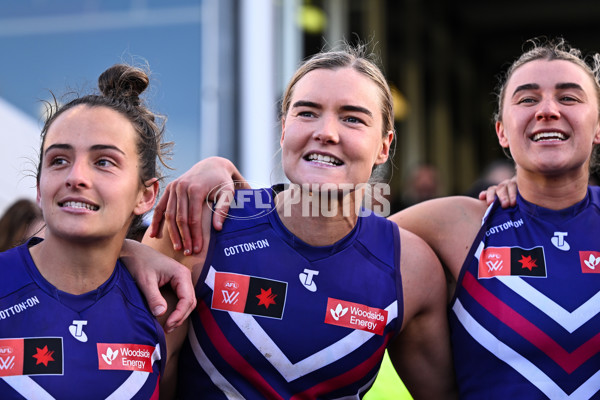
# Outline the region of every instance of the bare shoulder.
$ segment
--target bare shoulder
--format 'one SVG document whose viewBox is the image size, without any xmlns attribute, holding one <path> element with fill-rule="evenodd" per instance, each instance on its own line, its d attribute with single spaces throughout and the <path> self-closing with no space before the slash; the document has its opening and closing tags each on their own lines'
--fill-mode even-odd
<svg viewBox="0 0 600 400">
<path fill-rule="evenodd" d="M 484 201 L 465 196 L 452 196 L 446 197 L 438 198 L 419 203 L 392 215 L 388 217 L 400 226 L 412 231 L 412 227 L 428 223 L 451 223 L 463 220 L 473 220 L 480 221 L 485 212 L 487 206 Z"/>
<path fill-rule="evenodd" d="M 421 311 L 432 303 L 445 302 L 446 296 L 446 283 L 445 274 L 439 259 L 429 245 L 422 239 L 413 233 L 404 229 L 400 228 L 401 248 L 400 264 L 405 307 L 406 313 L 405 318 L 415 314 Z"/>
<path fill-rule="evenodd" d="M 460 269 L 481 226 L 482 219 L 487 209 L 486 202 L 465 196 L 454 196 L 435 199 L 420 203 L 395 214 L 389 218 L 401 227 L 415 234 L 426 242 L 435 253 L 445 267 L 456 280 Z"/>
</svg>

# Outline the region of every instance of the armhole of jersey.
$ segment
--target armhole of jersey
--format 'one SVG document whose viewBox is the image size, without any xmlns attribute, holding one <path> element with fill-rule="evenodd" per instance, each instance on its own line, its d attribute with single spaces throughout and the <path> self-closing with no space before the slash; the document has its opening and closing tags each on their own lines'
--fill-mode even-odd
<svg viewBox="0 0 600 400">
<path fill-rule="evenodd" d="M 397 300 L 398 316 L 396 326 L 396 335 L 401 331 L 404 311 L 403 292 L 401 269 L 401 247 L 400 232 L 398 226 L 392 221 L 387 220 L 391 223 L 392 228 L 394 245 L 394 267 L 395 283 L 397 296 Z"/>
</svg>

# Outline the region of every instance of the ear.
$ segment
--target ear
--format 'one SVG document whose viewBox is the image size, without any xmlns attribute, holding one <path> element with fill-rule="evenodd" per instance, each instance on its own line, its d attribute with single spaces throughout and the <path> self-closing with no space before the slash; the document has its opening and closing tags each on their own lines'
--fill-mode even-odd
<svg viewBox="0 0 600 400">
<path fill-rule="evenodd" d="M 594 137 L 593 144 L 596 144 L 594 145 L 600 144 L 600 121 L 596 129 L 596 131 Z"/>
<path fill-rule="evenodd" d="M 501 121 L 497 121 L 495 125 L 497 135 L 499 142 L 500 146 L 504 148 L 509 148 L 509 142 L 507 137 L 505 133 L 503 124 Z"/>
<path fill-rule="evenodd" d="M 285 133 L 285 118 L 282 118 L 281 123 L 281 131 L 280 146 L 280 148 L 283 144 Z"/>
<path fill-rule="evenodd" d="M 375 165 L 377 165 L 385 163 L 389 157 L 390 150 L 391 146 L 394 136 L 394 130 L 389 130 L 384 138 L 383 136 L 381 147 L 375 161 Z"/>
<path fill-rule="evenodd" d="M 40 193 L 39 182 L 36 186 L 36 201 L 37 205 L 41 208 L 42 207 L 41 200 L 41 195 Z"/>
<path fill-rule="evenodd" d="M 158 194 L 159 188 L 158 178 L 153 178 L 147 181 L 146 181 L 139 196 L 137 204 L 132 213 L 136 215 L 141 215 L 152 209 L 155 203 Z"/>
</svg>

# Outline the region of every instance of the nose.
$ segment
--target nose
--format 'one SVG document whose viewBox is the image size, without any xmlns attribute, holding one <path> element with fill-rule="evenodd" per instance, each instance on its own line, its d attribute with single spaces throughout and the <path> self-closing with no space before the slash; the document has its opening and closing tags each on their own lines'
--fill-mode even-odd
<svg viewBox="0 0 600 400">
<path fill-rule="evenodd" d="M 89 172 L 90 174 L 89 168 L 86 162 L 81 160 L 75 160 L 71 165 L 65 180 L 65 185 L 70 188 L 78 187 L 79 188 L 89 187 L 90 185 Z"/>
<path fill-rule="evenodd" d="M 560 111 L 558 105 L 554 99 L 549 99 L 541 101 L 536 112 L 536 118 L 538 121 L 550 119 L 556 119 L 560 118 Z"/>
<path fill-rule="evenodd" d="M 324 143 L 329 143 L 331 144 L 339 142 L 339 135 L 338 131 L 339 127 L 339 122 L 337 117 L 333 116 L 323 115 L 321 119 L 321 123 L 313 133 L 313 138 Z"/>
</svg>

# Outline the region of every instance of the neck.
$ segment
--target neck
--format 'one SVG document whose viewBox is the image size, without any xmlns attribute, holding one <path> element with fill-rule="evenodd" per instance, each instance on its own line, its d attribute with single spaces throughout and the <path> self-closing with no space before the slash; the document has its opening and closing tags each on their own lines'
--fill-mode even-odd
<svg viewBox="0 0 600 400">
<path fill-rule="evenodd" d="M 276 208 L 279 216 L 285 227 L 297 237 L 306 243 L 313 246 L 325 246 L 333 244 L 349 234 L 356 224 L 358 216 L 358 208 L 361 203 L 360 193 L 354 192 L 339 197 L 336 192 L 325 193 L 307 192 L 297 187 L 286 190 L 278 194 L 276 200 Z"/>
<path fill-rule="evenodd" d="M 30 252 L 36 266 L 44 278 L 59 290 L 76 295 L 82 294 L 96 289 L 109 279 L 114 270 L 124 239 L 119 241 L 115 238 L 108 240 L 95 240 L 88 243 L 75 243 L 71 240 L 66 240 L 47 233 L 44 241 L 31 248 Z"/>
<path fill-rule="evenodd" d="M 559 176 L 532 175 L 525 171 L 517 171 L 517 185 L 519 192 L 524 199 L 539 206 L 549 209 L 556 210 L 564 209 L 573 205 L 582 200 L 587 194 L 588 183 L 589 177 L 587 173 L 581 173 L 576 176 L 567 176 L 563 175 Z"/>
</svg>

